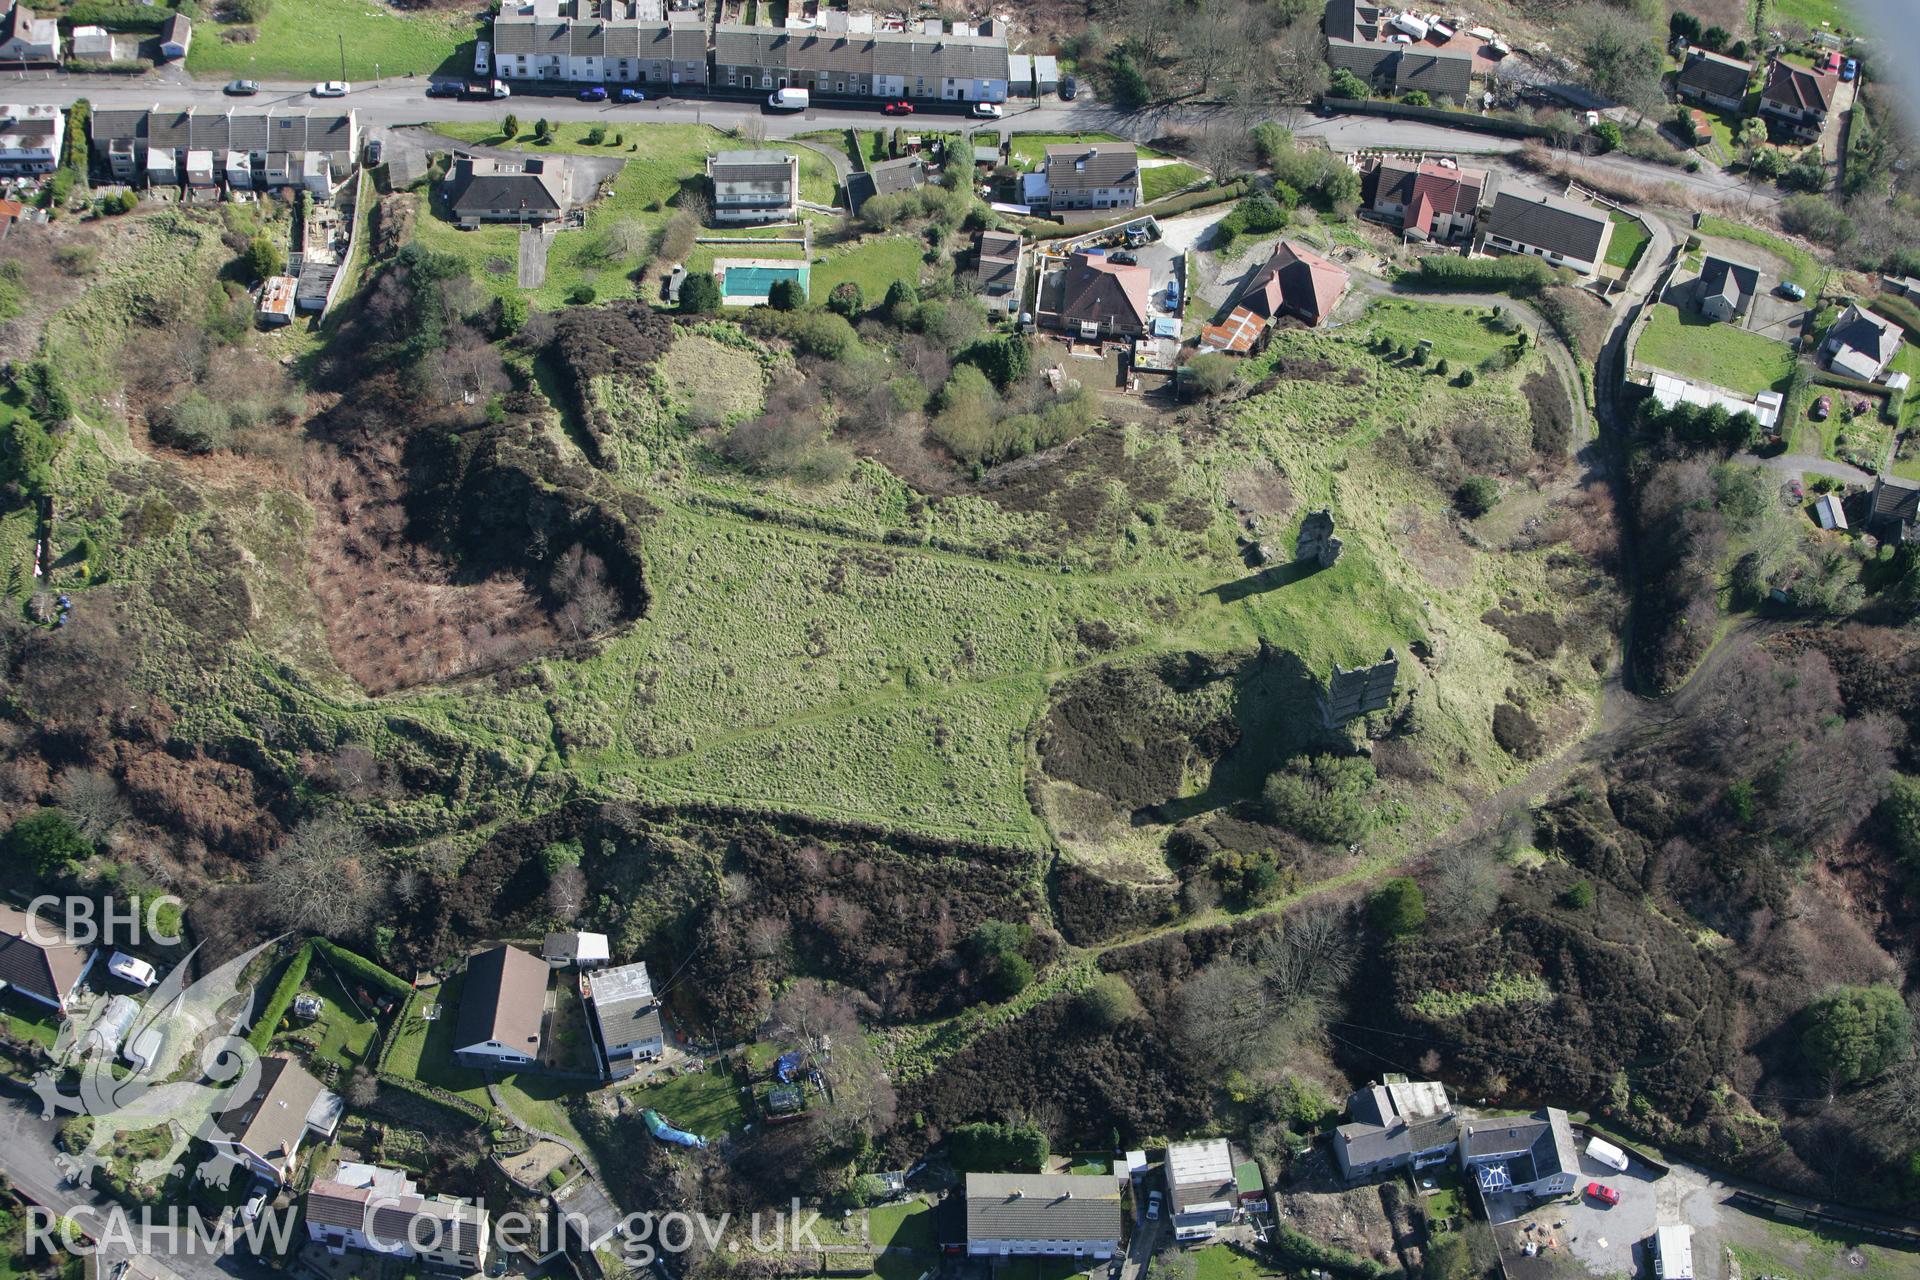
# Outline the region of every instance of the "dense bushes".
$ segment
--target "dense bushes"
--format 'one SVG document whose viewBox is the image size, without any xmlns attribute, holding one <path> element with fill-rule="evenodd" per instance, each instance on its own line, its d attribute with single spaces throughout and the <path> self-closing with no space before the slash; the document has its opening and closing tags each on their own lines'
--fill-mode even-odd
<svg viewBox="0 0 1920 1280">
<path fill-rule="evenodd" d="M 1424 895 L 1418 884 L 1409 878 L 1397 877 L 1384 882 L 1368 898 L 1368 917 L 1373 926 L 1389 938 L 1407 937 L 1423 928 L 1426 920 L 1426 907 Z"/>
<path fill-rule="evenodd" d="M 1483 291 L 1507 292 L 1517 297 L 1531 297 L 1560 280 L 1561 273 L 1540 259 L 1530 256 L 1510 255 L 1488 258 L 1463 258 L 1450 255 L 1433 255 L 1421 258 L 1418 271 L 1401 275 L 1399 280 L 1414 287 L 1460 292 Z"/>
<path fill-rule="evenodd" d="M 1800 1045 L 1811 1068 L 1822 1076 L 1848 1085 L 1873 1079 L 1894 1063 L 1914 1054 L 1912 1022 L 1899 990 L 1886 984 L 1869 987 L 1842 987 L 1811 1003 L 1801 1017 Z"/>
<path fill-rule="evenodd" d="M 1225 247 L 1242 235 L 1263 235 L 1286 228 L 1299 201 L 1299 194 L 1284 183 L 1276 182 L 1270 191 L 1243 197 L 1216 227 L 1220 246 Z"/>
<path fill-rule="evenodd" d="M 290 959 L 248 1034 L 248 1043 L 258 1052 L 263 1054 L 268 1050 L 273 1037 L 305 980 L 314 947 L 310 942 L 301 946 Z"/>
<path fill-rule="evenodd" d="M 17 820 L 0 840 L 0 851 L 9 866 L 23 868 L 32 875 L 44 877 L 58 874 L 74 863 L 92 855 L 94 849 L 63 812 L 53 809 L 39 809 Z"/>
<path fill-rule="evenodd" d="M 1048 1139 L 1043 1131 L 1030 1125 L 1008 1123 L 974 1122 L 956 1126 L 950 1133 L 950 1159 L 956 1169 L 967 1172 L 1039 1172 L 1044 1168 L 1050 1153 Z"/>
<path fill-rule="evenodd" d="M 314 939 L 314 946 L 326 963 L 334 967 L 344 979 L 349 977 L 365 984 L 369 987 L 397 997 L 404 997 L 412 991 L 412 984 L 373 962 L 326 939 Z"/>
<path fill-rule="evenodd" d="M 1308 838 L 1333 845 L 1360 840 L 1378 820 L 1371 796 L 1378 780 L 1373 765 L 1362 757 L 1321 755 L 1294 758 L 1268 777 L 1262 794 L 1275 823 Z"/>
</svg>

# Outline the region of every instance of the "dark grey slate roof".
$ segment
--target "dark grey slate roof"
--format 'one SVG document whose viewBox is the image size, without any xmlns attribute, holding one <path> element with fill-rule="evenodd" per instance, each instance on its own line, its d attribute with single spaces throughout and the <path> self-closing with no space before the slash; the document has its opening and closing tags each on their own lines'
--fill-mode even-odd
<svg viewBox="0 0 1920 1280">
<path fill-rule="evenodd" d="M 967 1235 L 970 1240 L 1051 1240 L 1097 1242 L 1118 1241 L 1122 1233 L 1120 1192 L 1116 1178 L 1109 1176 L 968 1173 L 965 1182 Z"/>
<path fill-rule="evenodd" d="M 1137 185 L 1139 169 L 1136 148 L 1131 142 L 1053 144 L 1045 148 L 1045 164 L 1049 191 L 1053 192 L 1088 190 Z"/>
<path fill-rule="evenodd" d="M 1920 486 L 1882 476 L 1877 478 L 1871 497 L 1869 519 L 1875 521 L 1893 520 L 1911 522 L 1920 521 Z"/>
<path fill-rule="evenodd" d="M 1368 26 L 1377 34 L 1380 18 L 1380 8 L 1376 5 L 1362 3 L 1358 0 L 1328 0 L 1323 17 L 1323 32 L 1328 38 L 1358 39 Z"/>
<path fill-rule="evenodd" d="M 1398 46 L 1386 43 L 1330 37 L 1328 41 L 1327 60 L 1335 69 L 1346 69 L 1365 81 L 1374 82 L 1391 76 L 1399 58 Z"/>
<path fill-rule="evenodd" d="M 1737 307 L 1743 297 L 1751 298 L 1758 290 L 1759 273 L 1757 268 L 1735 261 L 1709 255 L 1704 260 L 1700 279 L 1704 297 L 1722 296 Z"/>
<path fill-rule="evenodd" d="M 1610 230 L 1610 219 L 1605 212 L 1555 196 L 1504 192 L 1497 195 L 1487 220 L 1486 233 L 1583 261 L 1596 261 L 1600 256 L 1600 246 Z"/>
<path fill-rule="evenodd" d="M 1676 77 L 1676 88 L 1722 97 L 1736 99 L 1745 96 L 1753 65 L 1704 50 L 1693 50 Z"/>
<path fill-rule="evenodd" d="M 1473 62 L 1471 55 L 1411 47 L 1402 47 L 1394 72 L 1396 89 L 1403 92 L 1421 90 L 1436 98 L 1464 100 L 1470 90 Z"/>
</svg>

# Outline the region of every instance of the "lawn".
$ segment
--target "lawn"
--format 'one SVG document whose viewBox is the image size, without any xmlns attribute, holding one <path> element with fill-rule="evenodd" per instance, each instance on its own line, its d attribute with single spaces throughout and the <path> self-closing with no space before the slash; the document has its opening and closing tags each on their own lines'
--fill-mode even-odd
<svg viewBox="0 0 1920 1280">
<path fill-rule="evenodd" d="M 1206 176 L 1198 167 L 1181 162 L 1144 167 L 1141 172 L 1144 201 L 1150 202 L 1171 194 L 1201 180 Z"/>
<path fill-rule="evenodd" d="M 1812 32 L 1825 27 L 1838 31 L 1851 31 L 1855 29 L 1853 16 L 1848 6 L 1837 0 L 1766 0 L 1765 21 L 1769 29 L 1777 29 L 1784 23 L 1797 22 Z"/>
<path fill-rule="evenodd" d="M 1610 215 L 1614 228 L 1605 257 L 1606 264 L 1619 268 L 1623 276 L 1631 273 L 1650 239 L 1650 232 L 1641 220 L 1616 209 Z"/>
<path fill-rule="evenodd" d="M 54 1045 L 60 1031 L 60 1020 L 53 1010 L 16 994 L 9 992 L 0 995 L 0 1013 L 12 1034 L 18 1037 L 36 1042 L 49 1049 Z"/>
<path fill-rule="evenodd" d="M 608 196 L 590 206 L 584 228 L 559 231 L 551 242 L 545 284 L 524 292 L 533 305 L 550 310 L 566 305 L 570 291 L 583 282 L 593 285 L 601 299 L 629 291 L 632 275 L 651 258 L 651 234 L 667 221 L 684 182 L 699 183 L 707 155 L 737 143 L 721 131 L 698 125 L 658 125 L 611 130 L 607 136 L 624 138 L 621 147 L 587 144 L 588 126 L 569 122 L 555 127 L 548 143 L 533 143 L 530 128 L 510 144 L 535 153 L 544 150 L 622 157 L 626 160 Z M 463 232 L 450 220 L 440 195 L 432 196 L 435 216 L 417 218 L 415 238 L 432 249 L 462 257 L 482 287 L 496 294 L 519 292 L 516 267 L 519 229 L 502 223 Z M 835 176 L 830 162 L 807 147 L 778 144 L 801 155 L 802 197 L 825 204 L 836 197 Z M 439 132 L 459 141 L 499 145 L 505 141 L 497 123 L 463 122 L 438 125 Z M 701 246 L 688 259 L 689 270 L 709 270 L 714 256 L 740 256 L 723 247 Z M 798 256 L 798 247 L 771 246 L 750 250 L 752 256 Z"/>
<path fill-rule="evenodd" d="M 930 1250 L 936 1247 L 934 1207 L 926 1201 L 915 1199 L 906 1202 L 878 1207 L 868 1212 L 868 1237 L 876 1248 L 901 1248 Z"/>
<path fill-rule="evenodd" d="M 828 253 L 815 263 L 810 274 L 814 301 L 824 302 L 834 286 L 848 279 L 858 284 L 870 305 L 880 301 L 895 280 L 918 283 L 923 253 L 923 243 L 912 237 L 896 235 L 868 238 L 849 248 Z"/>
<path fill-rule="evenodd" d="M 398 76 L 471 70 L 472 44 L 476 36 L 471 6 L 406 14 L 376 0 L 288 0 L 270 7 L 251 43 L 222 38 L 241 27 L 198 18 L 187 65 L 195 76 L 218 79 L 233 76 L 266 79 L 320 80 L 341 78 L 341 37 L 345 48 L 345 78 L 352 82 Z"/>
<path fill-rule="evenodd" d="M 1702 218 L 1698 230 L 1702 236 L 1735 240 L 1764 249 L 1782 258 L 1789 266 L 1788 279 L 1802 287 L 1811 295 L 1819 283 L 1823 268 L 1812 255 L 1799 246 L 1772 233 L 1718 216 L 1708 215 Z"/>
<path fill-rule="evenodd" d="M 441 987 L 421 987 L 407 1009 L 386 1067 L 388 1071 L 440 1087 L 485 1107 L 490 1105 L 483 1074 L 452 1062 L 454 1022 L 457 1017 L 463 977 L 457 975 Z M 430 1023 L 422 1017 L 423 1009 L 438 1003 L 440 1016 Z"/>
<path fill-rule="evenodd" d="M 565 1106 L 565 1100 L 580 1094 L 586 1086 L 581 1082 L 534 1074 L 503 1076 L 495 1085 L 505 1110 L 524 1125 L 567 1140 L 582 1149 L 586 1144 L 574 1126 Z"/>
<path fill-rule="evenodd" d="M 1226 1244 L 1217 1244 L 1197 1250 L 1192 1255 L 1194 1263 L 1194 1280 L 1253 1280 L 1282 1274 L 1264 1267 L 1253 1255 Z"/>
<path fill-rule="evenodd" d="M 1708 383 L 1748 396 L 1770 389 L 1784 389 L 1792 368 L 1793 354 L 1787 346 L 1728 324 L 1712 322 L 1692 311 L 1683 312 L 1668 303 L 1657 303 L 1632 358 L 1639 364 L 1657 368 L 1697 382 Z"/>
<path fill-rule="evenodd" d="M 1011 139 L 1010 150 L 1015 166 L 1022 169 L 1030 169 L 1043 162 L 1046 146 L 1059 144 L 1127 141 L 1117 135 L 1095 132 L 1073 134 L 1045 133 L 1014 134 Z M 1166 153 L 1136 145 L 1137 156 L 1144 159 L 1168 158 Z"/>
<path fill-rule="evenodd" d="M 317 1057 L 350 1069 L 362 1061 L 377 1031 L 377 1019 L 356 1014 L 353 1003 L 325 967 L 325 961 L 317 958 L 310 970 L 306 989 L 325 1000 L 325 1010 L 317 1025 L 321 1037 L 313 1051 Z"/>
<path fill-rule="evenodd" d="M 642 1107 L 652 1108 L 677 1128 L 711 1138 L 738 1129 L 745 1121 L 738 1087 L 727 1070 L 717 1067 L 623 1092 L 624 1096 Z"/>
</svg>

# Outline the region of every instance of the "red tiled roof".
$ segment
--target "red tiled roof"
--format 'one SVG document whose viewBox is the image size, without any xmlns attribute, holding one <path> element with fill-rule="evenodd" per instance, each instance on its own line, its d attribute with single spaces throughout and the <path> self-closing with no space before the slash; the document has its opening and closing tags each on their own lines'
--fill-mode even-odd
<svg viewBox="0 0 1920 1280">
<path fill-rule="evenodd" d="M 1430 193 L 1416 186 L 1415 199 L 1408 209 L 1404 219 L 1404 227 L 1410 231 L 1416 231 L 1423 235 L 1431 234 L 1433 218 L 1435 210 Z"/>
<path fill-rule="evenodd" d="M 1767 82 L 1761 93 L 1761 99 L 1794 109 L 1826 112 L 1830 107 L 1835 79 L 1831 74 L 1822 74 L 1776 60 L 1770 66 Z"/>
<path fill-rule="evenodd" d="M 1240 303 L 1262 311 L 1270 319 L 1288 309 L 1294 310 L 1316 325 L 1324 321 L 1345 294 L 1350 279 L 1346 271 L 1309 250 L 1282 241 L 1242 294 Z"/>
<path fill-rule="evenodd" d="M 1103 255 L 1087 255 L 1075 253 L 1067 272 L 1061 314 L 1066 320 L 1098 323 L 1129 314 L 1136 327 L 1144 329 L 1148 322 L 1151 271 L 1145 266 L 1115 264 Z"/>
</svg>

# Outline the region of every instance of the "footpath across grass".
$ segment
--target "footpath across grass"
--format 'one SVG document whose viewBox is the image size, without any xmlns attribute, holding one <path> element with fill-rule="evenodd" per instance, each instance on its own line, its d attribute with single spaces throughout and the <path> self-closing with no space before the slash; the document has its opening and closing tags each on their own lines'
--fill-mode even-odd
<svg viewBox="0 0 1920 1280">
<path fill-rule="evenodd" d="M 348 81 L 470 70 L 476 31 L 470 5 L 448 10 L 402 11 L 379 0 L 284 0 L 270 7 L 259 24 L 223 23 L 199 18 L 187 62 L 189 71 L 202 78 L 335 79 L 342 77 L 342 47 L 345 54 L 344 76 Z"/>
</svg>

